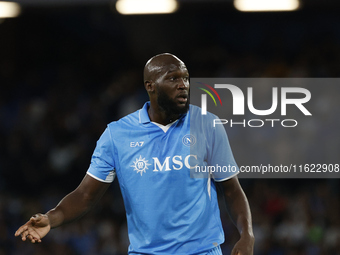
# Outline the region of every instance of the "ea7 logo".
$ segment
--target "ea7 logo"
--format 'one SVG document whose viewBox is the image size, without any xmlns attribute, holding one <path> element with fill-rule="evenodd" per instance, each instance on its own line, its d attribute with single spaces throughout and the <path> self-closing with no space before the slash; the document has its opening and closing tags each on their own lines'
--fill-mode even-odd
<svg viewBox="0 0 340 255">
<path fill-rule="evenodd" d="M 144 143 L 144 141 L 140 141 L 142 142 L 130 142 L 130 147 L 142 147 Z"/>
<path fill-rule="evenodd" d="M 311 94 L 310 91 L 304 88 L 292 87 L 281 87 L 281 115 L 286 115 L 286 108 L 288 104 L 294 105 L 305 115 L 312 115 L 305 107 L 303 104 L 308 102 L 311 98 Z M 215 84 L 213 88 L 220 89 L 227 89 L 231 92 L 233 100 L 233 115 L 244 115 L 245 113 L 244 104 L 245 98 L 243 93 L 241 89 L 234 85 L 228 84 Z M 265 110 L 259 110 L 254 108 L 253 101 L 253 88 L 249 87 L 247 89 L 247 103 L 249 111 L 254 114 L 263 116 L 272 114 L 276 111 L 278 104 L 278 88 L 273 86 L 272 93 L 272 104 L 270 108 Z M 201 98 L 201 114 L 206 116 L 207 112 L 207 95 L 202 93 Z M 288 93 L 302 94 L 305 97 L 301 98 L 287 98 Z M 215 99 L 214 101 L 216 106 Z"/>
</svg>

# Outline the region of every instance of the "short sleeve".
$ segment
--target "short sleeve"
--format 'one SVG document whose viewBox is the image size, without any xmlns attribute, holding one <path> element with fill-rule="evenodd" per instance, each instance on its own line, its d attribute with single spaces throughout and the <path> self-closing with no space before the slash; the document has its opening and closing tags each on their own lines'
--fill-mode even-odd
<svg viewBox="0 0 340 255">
<path fill-rule="evenodd" d="M 109 128 L 106 129 L 101 136 L 97 142 L 96 147 L 92 156 L 90 166 L 87 172 L 87 174 L 96 179 L 100 181 L 109 183 L 113 182 L 116 173 L 115 172 L 114 152 L 113 141 L 112 141 Z"/>
<path fill-rule="evenodd" d="M 211 145 L 211 150 L 208 157 L 208 166 L 210 166 L 211 173 L 214 180 L 218 182 L 227 180 L 235 176 L 239 173 L 239 168 L 235 161 L 229 142 L 227 134 L 223 125 L 217 124 L 213 129 L 212 136 L 210 137 L 212 146 Z"/>
</svg>

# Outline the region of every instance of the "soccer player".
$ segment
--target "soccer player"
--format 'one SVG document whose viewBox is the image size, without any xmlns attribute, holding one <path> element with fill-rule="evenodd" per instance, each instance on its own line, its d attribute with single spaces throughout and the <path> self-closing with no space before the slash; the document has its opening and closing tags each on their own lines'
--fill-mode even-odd
<svg viewBox="0 0 340 255">
<path fill-rule="evenodd" d="M 201 115 L 200 108 L 189 104 L 189 73 L 184 63 L 175 56 L 167 53 L 154 56 L 146 63 L 144 71 L 144 84 L 150 99 L 141 109 L 117 121 L 110 123 L 98 141 L 88 171 L 79 186 L 72 192 L 63 198 L 57 206 L 45 214 L 36 214 L 25 224 L 16 231 L 15 236 L 21 235 L 23 241 L 39 242 L 51 229 L 72 221 L 85 214 L 100 198 L 117 175 L 125 204 L 130 244 L 128 254 L 175 254 L 179 255 L 198 254 L 222 254 L 220 244 L 224 242 L 224 235 L 220 219 L 215 182 L 222 182 L 224 189 L 225 199 L 229 213 L 240 234 L 240 238 L 232 250 L 232 255 L 253 255 L 254 238 L 252 228 L 251 215 L 247 199 L 238 181 L 237 175 L 238 169 L 231 151 L 226 133 L 223 127 L 212 128 L 211 122 L 216 116 L 211 114 Z M 196 170 L 204 167 L 204 166 L 232 166 L 237 171 L 216 171 L 201 175 Z"/>
</svg>

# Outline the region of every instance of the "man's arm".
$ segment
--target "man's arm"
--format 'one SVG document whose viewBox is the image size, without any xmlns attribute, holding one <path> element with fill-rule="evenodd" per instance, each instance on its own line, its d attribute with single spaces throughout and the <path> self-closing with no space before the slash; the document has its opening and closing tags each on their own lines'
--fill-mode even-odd
<svg viewBox="0 0 340 255">
<path fill-rule="evenodd" d="M 251 214 L 248 201 L 244 192 L 239 183 L 237 176 L 226 181 L 222 182 L 223 185 L 226 204 L 228 211 L 232 220 L 236 226 L 240 234 L 240 239 L 235 245 L 232 251 L 232 255 L 253 255 L 254 240 L 255 241 L 253 233 L 252 224 Z"/>
<path fill-rule="evenodd" d="M 37 242 L 41 242 L 41 240 L 51 229 L 72 221 L 82 216 L 91 209 L 96 202 L 100 199 L 110 185 L 110 183 L 101 182 L 88 175 L 86 175 L 80 184 L 75 190 L 64 197 L 55 208 L 49 211 L 45 214 L 37 214 L 32 216 L 30 220 L 16 231 L 15 236 L 21 235 L 23 241 L 29 240 L 33 243 Z"/>
</svg>

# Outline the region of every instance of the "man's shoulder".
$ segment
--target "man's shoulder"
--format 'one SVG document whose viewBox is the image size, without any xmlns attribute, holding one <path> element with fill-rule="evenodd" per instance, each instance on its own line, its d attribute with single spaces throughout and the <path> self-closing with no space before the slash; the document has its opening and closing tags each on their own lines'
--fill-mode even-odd
<svg viewBox="0 0 340 255">
<path fill-rule="evenodd" d="M 190 103 L 189 108 L 190 112 L 194 112 L 201 111 L 201 108 L 195 105 L 191 104 Z"/>
<path fill-rule="evenodd" d="M 190 117 L 192 118 L 207 119 L 215 119 L 219 117 L 209 111 L 208 110 L 204 116 L 202 113 L 202 108 L 195 105 L 190 104 Z"/>
<path fill-rule="evenodd" d="M 136 127 L 137 124 L 138 126 L 139 120 L 139 113 L 141 109 L 138 110 L 123 117 L 118 120 L 110 122 L 108 125 L 109 128 L 126 128 L 130 126 Z"/>
</svg>

